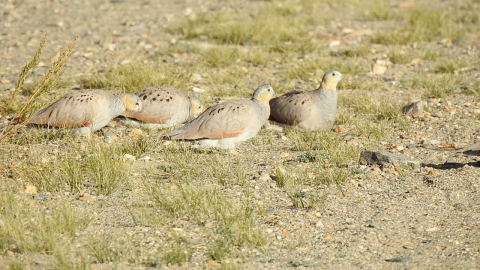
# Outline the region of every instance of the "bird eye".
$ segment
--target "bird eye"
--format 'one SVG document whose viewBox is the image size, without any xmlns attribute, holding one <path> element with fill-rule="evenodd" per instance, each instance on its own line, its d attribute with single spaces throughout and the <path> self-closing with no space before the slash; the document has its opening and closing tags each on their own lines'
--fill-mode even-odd
<svg viewBox="0 0 480 270">
<path fill-rule="evenodd" d="M 335 73 L 332 73 L 332 76 L 335 76 Z"/>
</svg>

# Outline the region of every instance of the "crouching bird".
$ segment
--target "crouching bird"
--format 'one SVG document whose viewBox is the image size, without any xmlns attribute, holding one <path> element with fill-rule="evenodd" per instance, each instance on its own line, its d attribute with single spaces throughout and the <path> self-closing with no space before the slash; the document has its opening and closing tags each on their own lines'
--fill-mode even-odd
<svg viewBox="0 0 480 270">
<path fill-rule="evenodd" d="M 266 84 L 257 88 L 253 95 L 251 100 L 244 99 L 220 103 L 207 109 L 194 120 L 181 127 L 173 130 L 163 135 L 162 139 L 179 140 L 192 140 L 197 141 L 202 148 L 232 149 L 238 144 L 255 136 L 268 119 L 270 112 L 269 102 L 274 95 L 274 91 L 270 85 Z"/>
<path fill-rule="evenodd" d="M 98 130 L 107 125 L 112 119 L 125 112 L 133 112 L 141 110 L 141 101 L 139 97 L 133 94 L 113 93 L 101 90 L 80 90 L 66 95 L 47 107 L 41 110 L 25 121 L 25 124 L 45 125 L 51 127 L 58 127 L 73 128 L 73 134 L 77 136 Z"/>
<path fill-rule="evenodd" d="M 202 102 L 197 97 L 190 97 L 181 90 L 171 87 L 163 87 L 153 86 L 140 90 L 135 93 L 142 101 L 142 109 L 138 112 L 126 112 L 121 115 L 125 118 L 121 118 L 115 119 L 123 124 L 134 127 L 140 127 L 148 129 L 163 129 L 171 127 L 193 120 L 195 116 L 198 116 L 203 110 Z"/>
<path fill-rule="evenodd" d="M 281 124 L 292 126 L 296 126 L 306 130 L 327 130 L 332 128 L 335 119 L 337 103 L 337 98 L 336 87 L 338 83 L 343 77 L 341 73 L 335 70 L 330 70 L 324 74 L 322 81 L 319 88 L 313 91 L 292 91 L 281 96 L 275 98 L 270 101 L 271 112 L 270 119 Z"/>
</svg>

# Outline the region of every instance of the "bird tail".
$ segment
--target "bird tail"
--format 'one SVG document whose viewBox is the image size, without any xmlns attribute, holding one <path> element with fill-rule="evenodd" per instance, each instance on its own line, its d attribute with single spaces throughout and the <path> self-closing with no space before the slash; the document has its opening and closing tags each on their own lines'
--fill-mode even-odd
<svg viewBox="0 0 480 270">
<path fill-rule="evenodd" d="M 183 130 L 180 128 L 176 128 L 178 129 L 175 129 L 163 134 L 160 138 L 164 140 L 182 140 L 183 138 Z"/>
</svg>

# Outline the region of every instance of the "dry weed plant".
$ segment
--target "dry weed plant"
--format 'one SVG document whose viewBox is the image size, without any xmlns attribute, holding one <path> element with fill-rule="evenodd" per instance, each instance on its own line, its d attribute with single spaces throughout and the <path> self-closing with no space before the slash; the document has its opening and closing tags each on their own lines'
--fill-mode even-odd
<svg viewBox="0 0 480 270">
<path fill-rule="evenodd" d="M 61 75 L 63 74 L 63 69 L 73 48 L 76 37 L 67 48 L 66 50 L 60 50 L 58 58 L 52 65 L 49 71 L 46 72 L 44 77 L 29 91 L 29 95 L 26 101 L 23 105 L 16 105 L 18 111 L 8 123 L 7 127 L 3 128 L 0 132 L 0 142 L 1 144 L 21 127 L 20 123 L 39 109 L 37 102 L 40 98 L 50 91 L 59 83 Z M 47 34 L 45 34 L 44 38 L 40 44 L 38 49 L 35 55 L 31 61 L 25 65 L 19 75 L 19 78 L 15 85 L 13 93 L 9 101 L 5 105 L 0 119 L 4 118 L 15 101 L 17 96 L 21 91 L 24 83 L 31 73 L 38 66 L 38 61 L 41 55 L 41 51 L 47 38 Z"/>
</svg>

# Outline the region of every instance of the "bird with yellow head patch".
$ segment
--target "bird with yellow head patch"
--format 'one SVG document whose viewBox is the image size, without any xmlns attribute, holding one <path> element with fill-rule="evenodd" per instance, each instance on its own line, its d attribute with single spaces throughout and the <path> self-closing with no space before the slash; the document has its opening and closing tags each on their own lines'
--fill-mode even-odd
<svg viewBox="0 0 480 270">
<path fill-rule="evenodd" d="M 180 140 L 193 140 L 198 142 L 202 148 L 207 148 L 232 149 L 238 144 L 255 136 L 263 125 L 268 119 L 270 112 L 269 102 L 275 93 L 270 85 L 266 84 L 257 88 L 253 95 L 251 100 L 243 99 L 220 103 L 207 109 L 194 120 L 181 127 L 167 133 L 162 136 L 163 139 Z"/>
<path fill-rule="evenodd" d="M 319 88 L 313 91 L 292 91 L 283 95 L 270 100 L 270 119 L 281 124 L 292 126 L 297 126 L 306 130 L 327 130 L 332 128 L 335 118 L 337 103 L 337 96 L 336 89 L 338 82 L 344 77 L 341 73 L 335 70 L 330 70 L 324 74 L 322 81 Z"/>
<path fill-rule="evenodd" d="M 163 129 L 175 126 L 192 120 L 202 112 L 203 108 L 203 104 L 198 98 L 190 97 L 183 91 L 179 89 L 171 87 L 165 87 L 154 86 L 139 90 L 135 93 L 142 101 L 142 107 L 141 111 L 135 112 L 126 112 L 122 114 L 123 118 L 115 119 L 121 123 L 129 126 L 146 128 L 147 129 Z"/>
<path fill-rule="evenodd" d="M 141 101 L 138 96 L 131 94 L 126 94 L 120 93 L 116 94 L 101 90 L 80 90 L 66 95 L 49 106 L 43 109 L 25 121 L 26 124 L 43 125 L 51 127 L 61 127 L 74 128 L 73 135 L 80 135 L 88 133 L 98 130 L 105 126 L 115 117 L 125 112 L 141 111 Z"/>
</svg>

